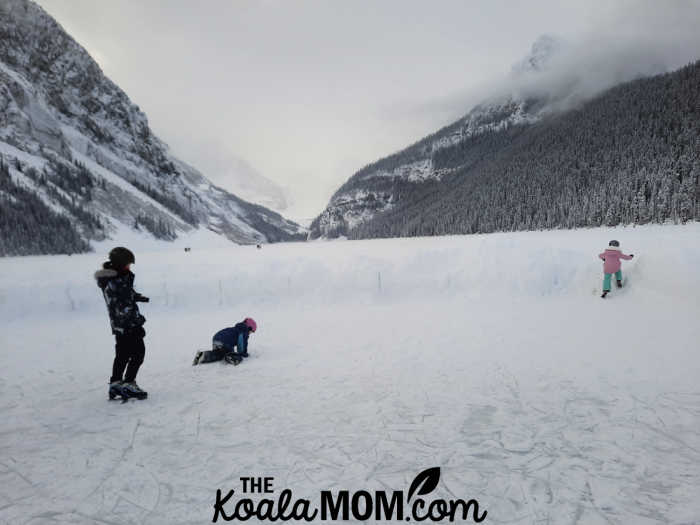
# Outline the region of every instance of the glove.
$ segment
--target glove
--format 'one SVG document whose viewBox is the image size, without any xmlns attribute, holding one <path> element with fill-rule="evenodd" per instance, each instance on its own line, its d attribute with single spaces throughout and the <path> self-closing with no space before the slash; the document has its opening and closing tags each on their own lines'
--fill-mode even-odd
<svg viewBox="0 0 700 525">
<path fill-rule="evenodd" d="M 634 257 L 634 255 L 632 254 L 630 254 L 630 257 Z"/>
<path fill-rule="evenodd" d="M 138 302 L 142 302 L 146 303 L 150 302 L 150 299 L 147 297 L 140 294 L 137 294 L 135 297 L 135 301 Z"/>
</svg>

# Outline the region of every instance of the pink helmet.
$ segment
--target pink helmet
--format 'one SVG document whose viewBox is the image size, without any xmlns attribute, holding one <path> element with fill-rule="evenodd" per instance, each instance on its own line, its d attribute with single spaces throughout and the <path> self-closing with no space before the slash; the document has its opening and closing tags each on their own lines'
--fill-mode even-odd
<svg viewBox="0 0 700 525">
<path fill-rule="evenodd" d="M 252 332 L 255 332 L 257 328 L 257 325 L 254 319 L 248 317 L 244 319 L 244 324 L 250 328 Z"/>
</svg>

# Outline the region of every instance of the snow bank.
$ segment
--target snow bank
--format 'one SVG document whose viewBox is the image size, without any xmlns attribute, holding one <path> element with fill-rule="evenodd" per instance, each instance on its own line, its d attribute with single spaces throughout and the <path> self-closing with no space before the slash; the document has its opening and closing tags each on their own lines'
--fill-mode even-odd
<svg viewBox="0 0 700 525">
<path fill-rule="evenodd" d="M 103 307 L 92 277 L 114 244 L 130 245 L 137 255 L 137 288 L 149 292 L 151 312 L 178 309 L 202 311 L 246 305 L 302 303 L 321 304 L 356 302 L 369 303 L 414 300 L 437 301 L 450 298 L 532 298 L 551 296 L 587 299 L 600 288 L 602 272 L 598 255 L 613 237 L 621 240 L 623 250 L 637 256 L 622 267 L 631 284 L 631 300 L 656 297 L 693 298 L 692 291 L 700 290 L 700 229 L 697 224 L 683 227 L 657 226 L 603 230 L 562 231 L 346 242 L 342 241 L 267 245 L 262 249 L 219 242 L 205 231 L 181 238 L 176 243 L 156 242 L 123 229 L 120 242 L 108 241 L 96 245 L 96 253 L 79 256 L 30 257 L 0 260 L 0 287 L 7 299 L 0 304 L 0 315 L 7 319 L 39 314 L 43 317 L 69 312 L 95 313 Z"/>
</svg>

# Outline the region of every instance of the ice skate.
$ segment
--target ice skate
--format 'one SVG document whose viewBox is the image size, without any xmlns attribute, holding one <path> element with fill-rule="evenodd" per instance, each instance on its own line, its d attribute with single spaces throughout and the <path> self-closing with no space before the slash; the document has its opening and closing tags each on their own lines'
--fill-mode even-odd
<svg viewBox="0 0 700 525">
<path fill-rule="evenodd" d="M 122 385 L 122 392 L 125 397 L 133 397 L 139 399 L 145 399 L 148 394 L 137 385 L 135 381 L 130 382 L 124 382 Z"/>
<path fill-rule="evenodd" d="M 225 362 L 229 364 L 238 365 L 242 360 L 240 357 L 233 353 L 227 353 L 224 358 Z"/>
<path fill-rule="evenodd" d="M 122 382 L 120 381 L 110 382 L 108 393 L 109 399 L 112 400 L 119 396 L 123 396 L 122 387 Z"/>
</svg>

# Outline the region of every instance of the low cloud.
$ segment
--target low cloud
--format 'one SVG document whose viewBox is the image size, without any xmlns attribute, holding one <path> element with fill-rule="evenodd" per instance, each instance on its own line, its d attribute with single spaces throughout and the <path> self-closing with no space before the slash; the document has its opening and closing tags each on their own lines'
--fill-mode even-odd
<svg viewBox="0 0 700 525">
<path fill-rule="evenodd" d="M 443 115 L 445 125 L 464 115 L 481 102 L 507 97 L 544 99 L 549 101 L 547 108 L 551 110 L 564 110 L 575 106 L 620 83 L 675 70 L 700 59 L 700 5 L 696 2 L 629 2 L 616 3 L 614 8 L 598 13 L 598 21 L 593 29 L 579 35 L 563 37 L 551 34 L 538 38 L 530 53 L 512 65 L 504 64 L 503 75 L 486 80 L 479 85 L 414 107 L 414 116 L 428 113 Z M 542 39 L 548 52 L 543 55 Z"/>
</svg>

